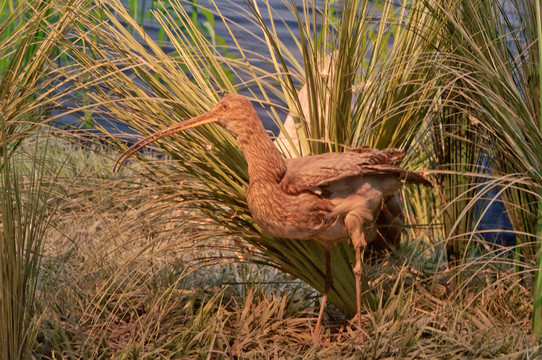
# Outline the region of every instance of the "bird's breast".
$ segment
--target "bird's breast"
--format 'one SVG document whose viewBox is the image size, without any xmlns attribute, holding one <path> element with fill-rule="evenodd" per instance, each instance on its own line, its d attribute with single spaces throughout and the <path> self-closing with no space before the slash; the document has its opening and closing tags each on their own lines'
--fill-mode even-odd
<svg viewBox="0 0 542 360">
<path fill-rule="evenodd" d="M 310 193 L 303 193 L 296 195 L 291 195 L 284 193 L 276 182 L 263 180 L 251 180 L 247 193 L 247 200 L 249 208 L 256 223 L 266 232 L 277 237 L 296 239 L 312 239 L 326 229 L 330 228 L 336 220 L 328 217 L 332 210 L 332 204 L 328 201 Z"/>
</svg>

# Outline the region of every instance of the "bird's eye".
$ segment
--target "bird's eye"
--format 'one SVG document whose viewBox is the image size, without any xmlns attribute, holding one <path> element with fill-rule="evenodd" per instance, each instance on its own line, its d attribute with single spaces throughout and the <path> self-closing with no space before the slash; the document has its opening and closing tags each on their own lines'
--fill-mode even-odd
<svg viewBox="0 0 542 360">
<path fill-rule="evenodd" d="M 223 110 L 227 110 L 229 108 L 228 104 L 222 104 L 222 108 Z"/>
</svg>

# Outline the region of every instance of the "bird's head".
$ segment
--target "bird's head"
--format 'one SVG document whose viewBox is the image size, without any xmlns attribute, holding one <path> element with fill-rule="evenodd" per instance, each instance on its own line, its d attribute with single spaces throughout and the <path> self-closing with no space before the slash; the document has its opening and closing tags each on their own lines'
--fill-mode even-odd
<svg viewBox="0 0 542 360">
<path fill-rule="evenodd" d="M 236 94 L 228 94 L 221 100 L 217 104 L 210 112 L 202 116 L 203 118 L 208 117 L 212 119 L 211 122 L 216 122 L 224 128 L 235 135 L 237 135 L 252 125 L 248 123 L 256 116 L 255 111 L 249 99 L 244 96 Z"/>
<path fill-rule="evenodd" d="M 114 169 L 118 169 L 125 161 L 139 150 L 157 140 L 175 133 L 205 124 L 213 123 L 217 123 L 227 130 L 236 135 L 244 129 L 248 128 L 250 124 L 247 124 L 253 115 L 257 115 L 249 99 L 241 95 L 233 94 L 228 94 L 221 100 L 217 104 L 212 110 L 207 113 L 179 123 L 154 133 L 137 142 L 119 157 L 115 165 Z"/>
</svg>

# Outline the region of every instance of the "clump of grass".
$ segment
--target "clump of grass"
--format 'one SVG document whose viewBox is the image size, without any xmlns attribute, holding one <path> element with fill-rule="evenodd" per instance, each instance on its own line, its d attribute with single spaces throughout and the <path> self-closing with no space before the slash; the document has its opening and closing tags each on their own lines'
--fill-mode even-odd
<svg viewBox="0 0 542 360">
<path fill-rule="evenodd" d="M 61 56 L 60 43 L 85 5 L 84 1 L 4 1 L 0 3 L 0 101 L 0 306 L 0 357 L 4 359 L 21 359 L 29 357 L 41 316 L 39 303 L 34 298 L 38 290 L 39 275 L 44 238 L 56 205 L 50 201 L 54 187 L 56 173 L 50 171 L 46 162 L 46 152 L 37 152 L 30 147 L 26 152 L 19 151 L 19 146 L 29 137 L 37 132 L 45 132 L 43 125 L 48 122 L 57 99 L 63 95 L 62 91 L 54 92 L 55 86 L 62 87 L 65 78 L 52 71 Z"/>
<path fill-rule="evenodd" d="M 501 181 L 502 195 L 519 244 L 516 248 L 518 259 L 527 257 L 530 261 L 538 256 L 540 240 L 542 236 L 541 217 L 542 132 L 540 121 L 541 106 L 540 89 L 541 85 L 540 48 L 540 7 L 538 2 L 513 0 L 506 3 L 478 1 L 436 2 L 428 6 L 428 10 L 442 25 L 442 33 L 439 43 L 441 51 L 436 65 L 446 74 L 442 86 L 453 101 L 447 103 L 453 113 L 458 113 L 463 119 L 463 129 L 474 129 L 474 136 L 465 133 L 457 138 L 466 140 L 463 144 L 470 142 L 481 144 L 494 174 Z M 535 297 L 535 330 L 542 334 L 542 313 L 540 309 L 540 287 L 538 283 Z M 456 225 L 461 226 L 464 217 L 457 217 Z"/>
<path fill-rule="evenodd" d="M 3 335 L 0 344 L 0 355 L 7 359 L 18 359 L 28 356 L 40 319 L 39 304 L 35 301 L 43 242 L 43 237 L 50 220 L 50 210 L 47 205 L 49 198 L 49 190 L 42 185 L 42 181 L 47 179 L 44 175 L 43 166 L 39 157 L 34 160 L 31 166 L 32 175 L 26 177 L 21 174 L 18 164 L 20 157 L 14 154 L 4 155 L 10 152 L 5 144 L 2 149 L 0 177 L 1 190 L 0 195 L 0 272 L 1 276 L 0 311 L 0 330 Z"/>
</svg>

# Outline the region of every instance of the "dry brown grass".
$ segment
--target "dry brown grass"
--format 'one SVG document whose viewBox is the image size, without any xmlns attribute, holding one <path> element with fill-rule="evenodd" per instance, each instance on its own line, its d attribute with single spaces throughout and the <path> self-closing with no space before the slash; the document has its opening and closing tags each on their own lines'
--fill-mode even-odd
<svg viewBox="0 0 542 360">
<path fill-rule="evenodd" d="M 312 343 L 318 294 L 305 285 L 266 266 L 241 262 L 251 258 L 251 249 L 241 253 L 234 245 L 236 240 L 226 236 L 176 195 L 175 187 L 183 184 L 155 183 L 129 169 L 118 175 L 111 173 L 112 159 L 59 141 L 56 146 L 70 153 L 56 191 L 60 211 L 48 235 L 38 297 L 43 313 L 34 355 L 38 358 L 92 359 L 97 358 L 134 359 L 214 359 L 218 358 L 261 359 L 325 359 L 348 358 L 356 359 L 423 358 L 459 359 L 534 358 L 542 355 L 536 340 L 529 332 L 532 293 L 530 284 L 509 266 L 494 266 L 482 259 L 463 269 L 465 284 L 453 293 L 448 285 L 448 275 L 432 256 L 422 256 L 418 246 L 406 243 L 399 252 L 365 265 L 374 295 L 380 301 L 376 309 L 366 309 L 362 331 L 331 306 L 328 310 L 327 331 L 319 348 Z"/>
</svg>

